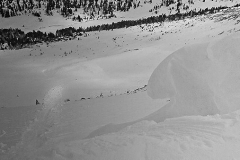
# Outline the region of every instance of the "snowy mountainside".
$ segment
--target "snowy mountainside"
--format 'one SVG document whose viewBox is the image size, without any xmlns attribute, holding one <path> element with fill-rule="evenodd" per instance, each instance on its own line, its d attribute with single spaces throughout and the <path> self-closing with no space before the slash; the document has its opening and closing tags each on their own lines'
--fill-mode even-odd
<svg viewBox="0 0 240 160">
<path fill-rule="evenodd" d="M 239 43 L 239 34 L 235 34 L 217 42 L 213 42 L 209 44 L 195 45 L 196 46 L 185 47 L 177 51 L 163 61 L 153 73 L 149 81 L 149 85 L 148 93 L 153 98 L 170 98 L 173 103 L 170 110 L 166 112 L 170 114 L 183 115 L 195 114 L 198 115 L 204 115 L 220 113 L 228 113 L 239 109 L 239 88 L 240 84 L 238 83 L 239 73 L 238 74 L 239 66 L 239 49 L 237 44 Z"/>
<path fill-rule="evenodd" d="M 214 14 L 191 17 L 175 21 L 167 21 L 160 23 L 145 24 L 106 31 L 89 32 L 86 36 L 49 43 L 41 43 L 17 50 L 7 50 L 0 51 L 0 71 L 1 75 L 0 84 L 0 99 L 1 111 L 10 106 L 15 106 L 17 111 L 12 114 L 20 114 L 21 105 L 34 105 L 37 98 L 44 107 L 38 111 L 35 120 L 27 127 L 27 122 L 16 116 L 7 117 L 6 121 L 14 122 L 18 120 L 24 122 L 19 125 L 28 128 L 19 134 L 20 126 L 8 125 L 4 124 L 0 116 L 0 159 L 32 160 L 37 159 L 49 160 L 76 159 L 110 159 L 163 159 L 239 159 L 239 86 L 239 33 L 240 29 L 239 8 L 235 7 Z M 19 26 L 26 30 L 38 29 L 46 32 L 70 26 L 76 27 L 81 26 L 97 25 L 101 23 L 110 23 L 124 19 L 132 19 L 155 14 L 149 11 L 155 2 L 148 2 L 138 8 L 131 9 L 127 12 L 116 12 L 117 18 L 94 20 L 89 20 L 78 22 L 66 19 L 53 10 L 53 16 L 42 15 L 42 23 L 35 17 L 29 14 L 7 18 L 0 18 L 0 26 L 14 27 Z M 146 85 L 150 76 L 148 87 L 149 98 L 145 89 L 140 93 L 135 92 L 138 88 Z M 221 1 L 217 3 L 206 0 L 206 2 L 217 4 L 226 3 L 231 1 Z M 195 1 L 192 5 L 203 3 Z M 12 117 L 18 119 L 12 121 Z"/>
<path fill-rule="evenodd" d="M 240 54 L 239 50 L 240 34 L 233 34 L 222 39 L 209 43 L 195 44 L 181 48 L 162 61 L 152 74 L 148 82 L 148 89 L 147 91 L 150 97 L 154 99 L 169 99 L 170 102 L 157 111 L 141 119 L 131 122 L 120 124 L 112 124 L 106 125 L 92 132 L 87 138 L 90 138 L 111 132 L 115 132 L 127 126 L 142 120 L 153 120 L 156 122 L 161 122 L 168 118 L 179 117 L 188 115 L 202 115 L 202 116 L 218 114 L 223 114 L 239 110 L 240 96 L 239 88 L 240 84 L 237 79 L 239 78 L 239 60 L 238 58 Z"/>
<path fill-rule="evenodd" d="M 149 81 L 148 88 L 149 95 L 154 98 L 170 98 L 170 102 L 164 107 L 150 115 L 135 122 L 116 125 L 107 125 L 93 132 L 96 136 L 98 132 L 104 132 L 95 137 L 90 134 L 90 139 L 63 143 L 57 147 L 56 151 L 54 156 L 65 157 L 71 154 L 73 158 L 92 159 L 159 159 L 157 158 L 169 159 L 237 159 L 240 155 L 238 151 L 240 148 L 239 111 L 238 104 L 239 94 L 237 77 L 238 79 L 238 63 L 239 51 L 237 43 L 239 43 L 239 34 L 232 35 L 209 44 L 192 45 L 181 49 L 172 54 L 161 63 L 153 73 Z M 173 72 L 176 64 L 178 67 L 178 72 Z M 219 94 L 214 87 L 223 91 Z M 195 115 L 197 116 L 183 117 L 186 115 Z M 217 113 L 223 114 L 219 116 Z M 199 115 L 206 115 L 204 117 Z"/>
<path fill-rule="evenodd" d="M 65 159 L 81 159 L 85 160 L 110 159 L 122 160 L 143 159 L 157 159 L 159 158 L 173 160 L 185 159 L 189 160 L 196 159 L 222 160 L 227 159 L 238 159 L 240 155 L 239 151 L 240 147 L 240 114 L 238 106 L 239 88 L 238 76 L 239 52 L 238 46 L 239 40 L 239 34 L 236 33 L 224 38 L 217 38 L 217 40 L 209 43 L 196 44 L 181 48 L 163 60 L 153 73 L 149 81 L 148 88 L 149 95 L 154 98 L 170 98 L 170 102 L 158 110 L 140 119 L 119 124 L 110 124 L 99 128 L 90 133 L 86 140 L 78 137 L 81 135 L 70 133 L 62 133 L 62 131 L 72 132 L 66 127 L 73 123 L 77 129 L 77 123 L 80 124 L 76 119 L 71 119 L 74 112 L 77 117 L 81 108 L 86 109 L 78 106 L 74 107 L 72 112 L 62 102 L 64 87 L 55 87 L 50 90 L 45 98 L 45 106 L 38 116 L 23 135 L 23 140 L 10 150 L 11 151 L 2 158 L 5 159 L 31 160 L 38 159 L 54 159 L 58 160 Z M 67 122 L 61 121 L 61 114 L 64 115 L 64 110 L 70 112 Z M 181 72 L 176 73 L 175 65 Z M 103 101 L 110 102 L 110 99 L 103 99 Z M 216 92 L 218 88 L 222 92 Z M 133 106 L 137 107 L 137 103 Z"/>
<path fill-rule="evenodd" d="M 26 3 L 30 6 L 26 7 L 25 3 L 27 2 L 21 0 L 17 1 L 13 0 L 12 3 L 3 3 L 1 7 L 3 11 L 1 12 L 3 16 L 0 16 L 1 23 L 0 24 L 0 28 L 18 28 L 24 31 L 30 31 L 34 30 L 37 31 L 39 30 L 45 32 L 54 32 L 59 29 L 70 27 L 88 27 L 96 24 L 110 24 L 113 22 L 118 22 L 124 20 L 134 20 L 144 18 L 151 16 L 155 16 L 164 14 L 168 15 L 177 13 L 179 7 L 179 13 L 183 13 L 191 11 L 191 10 L 198 11 L 201 9 L 210 9 L 213 7 L 227 6 L 228 7 L 233 6 L 239 3 L 237 0 L 219 0 L 215 1 L 209 0 L 180 0 L 152 0 L 148 1 L 144 0 L 137 1 L 133 1 L 129 10 L 120 11 L 117 7 L 113 7 L 113 12 L 115 16 L 110 18 L 105 18 L 109 13 L 105 15 L 103 12 L 97 13 L 97 9 L 94 13 L 94 18 L 90 18 L 89 12 L 91 11 L 91 7 L 89 8 L 86 7 L 89 2 L 90 1 L 86 1 L 86 5 L 80 5 L 81 1 L 68 1 L 72 5 L 68 8 L 72 10 L 72 13 L 67 16 L 63 15 L 60 10 L 64 7 L 64 3 L 60 3 L 61 8 L 57 8 L 57 3 L 62 1 L 55 2 L 53 7 L 51 11 L 52 15 L 46 14 L 47 7 L 51 1 L 47 2 L 43 1 L 30 1 Z M 15 14 L 5 19 L 3 12 L 7 5 L 11 6 L 13 5 L 14 7 L 9 7 L 9 12 L 13 8 Z M 79 16 L 83 19 L 80 21 L 72 20 Z M 138 7 L 133 7 L 134 5 L 139 3 Z M 18 3 L 22 9 L 19 11 Z M 39 16 L 34 15 L 34 13 L 39 13 Z M 39 8 L 39 2 L 43 3 Z M 99 1 L 97 6 L 101 4 Z M 111 1 L 106 1 L 109 3 Z M 35 7 L 30 7 L 33 5 Z"/>
</svg>

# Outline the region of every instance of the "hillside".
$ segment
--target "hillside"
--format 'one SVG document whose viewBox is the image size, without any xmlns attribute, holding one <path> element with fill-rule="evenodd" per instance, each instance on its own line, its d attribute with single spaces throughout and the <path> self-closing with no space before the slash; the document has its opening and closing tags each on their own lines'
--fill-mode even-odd
<svg viewBox="0 0 240 160">
<path fill-rule="evenodd" d="M 49 9 L 50 15 L 45 15 L 46 7 L 33 9 L 41 12 L 41 20 L 30 12 L 25 14 L 23 9 L 20 14 L 6 18 L 0 17 L 1 38 L 4 45 L 0 51 L 0 143 L 0 159 L 32 160 L 37 159 L 132 159 L 155 159 L 159 158 L 172 159 L 228 159 L 238 159 L 240 146 L 238 101 L 239 97 L 238 82 L 238 49 L 240 25 L 240 9 L 235 1 L 182 1 L 179 13 L 175 13 L 173 8 L 170 14 L 169 8 L 176 7 L 178 2 L 156 7 L 161 4 L 156 1 L 148 2 L 141 1 L 137 8 L 132 7 L 127 11 L 113 10 L 114 17 L 105 17 L 112 14 L 107 13 L 103 18 L 90 18 L 89 13 L 83 13 L 83 5 L 73 14 L 67 17 L 58 13 L 56 8 Z M 8 44 L 8 39 L 16 38 L 18 42 L 16 46 Z M 80 22 L 71 20 L 78 15 L 84 19 Z M 185 5 L 189 4 L 189 9 L 181 9 Z M 22 46 L 20 39 L 27 40 Z M 198 9 L 206 7 L 210 8 L 203 11 Z M 219 47 L 227 53 L 220 51 Z"/>
<path fill-rule="evenodd" d="M 11 1 L 1 2 L 0 9 L 2 17 L 0 27 L 0 50 L 9 49 L 19 49 L 28 47 L 35 44 L 44 42 L 48 43 L 75 38 L 78 36 L 87 36 L 86 32 L 116 29 L 144 24 L 148 24 L 152 23 L 179 20 L 201 15 L 212 14 L 221 11 L 230 7 L 238 7 L 237 1 L 215 1 L 217 2 L 209 1 L 176 1 L 172 0 L 162 1 L 158 4 L 158 1 L 128 1 L 124 2 L 120 1 L 107 1 L 101 2 L 95 1 L 86 1 L 82 2 L 72 1 L 37 1 L 39 2 L 31 1 L 26 2 L 17 0 L 19 1 Z M 149 9 L 149 6 L 154 6 L 154 9 Z"/>
</svg>

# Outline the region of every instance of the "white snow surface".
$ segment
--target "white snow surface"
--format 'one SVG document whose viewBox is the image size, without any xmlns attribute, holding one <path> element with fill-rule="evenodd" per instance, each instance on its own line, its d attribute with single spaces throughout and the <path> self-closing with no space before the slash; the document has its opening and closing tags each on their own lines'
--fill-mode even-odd
<svg viewBox="0 0 240 160">
<path fill-rule="evenodd" d="M 182 160 L 180 159 L 189 160 L 197 159 L 206 160 L 215 160 L 238 159 L 240 155 L 239 151 L 240 147 L 239 138 L 239 129 L 240 125 L 239 118 L 239 111 L 231 114 L 220 116 L 221 115 L 202 117 L 202 116 L 175 118 L 177 119 L 170 119 L 162 123 L 156 123 L 153 121 L 143 121 L 128 127 L 119 132 L 85 140 L 75 141 L 67 143 L 62 143 L 56 148 L 54 157 L 74 159 L 95 160 L 95 159 L 102 160 L 154 160 L 158 159 L 173 160 Z"/>
<path fill-rule="evenodd" d="M 239 48 L 240 34 L 235 34 L 214 42 L 202 44 L 198 44 L 185 47 L 175 52 L 166 58 L 155 70 L 150 78 L 148 86 L 148 94 L 153 98 L 159 98 L 163 99 L 170 98 L 170 102 L 155 112 L 141 119 L 130 122 L 117 125 L 110 124 L 92 132 L 87 139 L 77 138 L 77 135 L 64 138 L 53 128 L 54 124 L 65 127 L 59 120 L 63 107 L 61 98 L 64 88 L 57 86 L 51 89 L 44 98 L 44 107 L 35 120 L 25 132 L 21 143 L 11 149 L 8 155 L 2 159 L 17 159 L 32 160 L 36 159 L 53 160 L 64 160 L 68 159 L 79 160 L 140 160 L 144 159 L 154 160 L 158 159 L 175 160 L 191 160 L 195 159 L 204 160 L 218 160 L 239 159 L 240 155 L 240 112 L 238 107 L 239 87 L 238 77 L 239 61 Z"/>
<path fill-rule="evenodd" d="M 232 113 L 224 115 L 206 116 L 194 116 L 175 118 L 169 119 L 163 122 L 157 123 L 153 121 L 142 121 L 126 128 L 118 132 L 84 140 L 81 139 L 72 141 L 62 142 L 61 141 L 55 142 L 51 141 L 47 142 L 43 145 L 40 140 L 33 145 L 27 145 L 28 151 L 20 149 L 15 157 L 9 159 L 36 159 L 67 160 L 65 159 L 82 160 L 143 160 L 147 159 L 152 160 L 158 159 L 173 160 L 193 160 L 197 159 L 202 160 L 222 160 L 239 159 L 240 155 L 239 148 L 240 150 L 240 129 L 240 112 L 237 111 Z M 31 148 L 32 147 L 38 147 L 38 151 Z M 47 140 L 43 140 L 44 143 Z"/>
<path fill-rule="evenodd" d="M 0 160 L 102 160 L 139 160 L 144 159 L 197 160 L 219 160 L 240 159 L 240 111 L 238 107 L 239 87 L 238 77 L 239 35 L 239 20 L 230 18 L 239 14 L 239 8 L 235 11 L 218 13 L 208 19 L 204 16 L 161 24 L 150 24 L 110 31 L 92 32 L 88 37 L 48 44 L 43 44 L 20 50 L 0 51 L 0 66 L 1 75 L 0 90 L 1 107 L 33 105 L 37 98 L 44 107 L 38 111 L 36 106 L 32 106 L 20 112 L 21 106 L 7 110 L 3 107 L 0 111 L 0 124 L 8 129 L 0 129 L 0 145 Z M 21 29 L 27 30 L 38 29 L 45 31 L 53 31 L 59 28 L 75 24 L 57 20 L 62 18 L 55 15 L 51 19 L 44 19 L 44 23 L 30 23 Z M 144 86 L 151 75 L 148 86 L 148 93 L 154 100 L 149 97 L 145 91 L 141 90 L 137 93 L 126 94 L 125 90 L 132 90 Z M 37 113 L 36 118 L 28 125 L 28 120 L 21 118 L 32 119 L 32 110 Z M 144 7 L 132 11 L 132 18 L 137 16 Z M 21 129 L 21 142 L 13 138 Z M 2 115 L 10 110 L 14 114 L 5 119 Z M 23 25 L 19 21 L 27 19 L 24 15 L 18 17 L 17 25 Z M 8 141 L 14 141 L 13 146 L 9 151 L 5 150 L 9 145 Z M 14 24 L 8 18 L 0 25 Z M 200 43 L 185 47 L 175 52 L 185 44 Z M 103 93 L 103 97 L 96 98 L 95 94 Z M 235 34 L 222 39 L 218 39 L 233 33 Z M 28 109 L 31 108 L 31 112 L 23 112 Z M 89 21 L 86 25 L 97 22 Z M 25 129 L 20 126 L 30 126 Z M 70 53 L 65 57 L 64 52 Z M 56 18 L 52 23 L 47 23 Z M 60 25 L 54 25 L 58 21 Z M 80 100 L 83 96 L 86 100 Z M 157 67 L 164 58 L 165 60 Z M 152 75 L 153 68 L 156 69 Z M 165 59 L 172 52 L 174 53 Z M 69 98 L 69 102 L 64 101 Z M 18 119 L 19 123 L 15 123 Z"/>
</svg>

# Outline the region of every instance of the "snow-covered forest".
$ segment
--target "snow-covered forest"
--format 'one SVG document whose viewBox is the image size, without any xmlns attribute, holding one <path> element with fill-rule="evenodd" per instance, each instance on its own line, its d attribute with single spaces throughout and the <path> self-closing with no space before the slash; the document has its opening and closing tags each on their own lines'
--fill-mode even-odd
<svg viewBox="0 0 240 160">
<path fill-rule="evenodd" d="M 236 0 L 60 0 L 0 0 L 0 159 L 7 160 L 80 160 L 136 160 L 147 159 L 155 160 L 159 159 L 178 160 L 182 159 L 221 160 L 240 159 L 240 89 L 239 74 L 240 40 L 240 2 Z"/>
</svg>

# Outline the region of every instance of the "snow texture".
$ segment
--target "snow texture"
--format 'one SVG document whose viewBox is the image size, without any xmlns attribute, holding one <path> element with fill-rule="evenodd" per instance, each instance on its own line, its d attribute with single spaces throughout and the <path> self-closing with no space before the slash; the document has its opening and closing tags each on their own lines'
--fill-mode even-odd
<svg viewBox="0 0 240 160">
<path fill-rule="evenodd" d="M 67 157 L 70 159 L 97 160 L 147 160 L 145 159 L 152 160 L 160 159 L 171 160 L 191 160 L 195 159 L 208 160 L 214 160 L 237 159 L 240 155 L 239 151 L 240 145 L 239 140 L 239 128 L 240 124 L 239 119 L 239 111 L 231 114 L 220 116 L 220 115 L 204 117 L 200 116 L 184 117 L 166 120 L 165 122 L 157 123 L 150 121 L 143 121 L 130 126 L 119 132 L 85 140 L 75 141 L 59 145 L 56 152 L 58 156 L 63 159 Z"/>
</svg>

